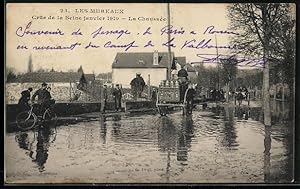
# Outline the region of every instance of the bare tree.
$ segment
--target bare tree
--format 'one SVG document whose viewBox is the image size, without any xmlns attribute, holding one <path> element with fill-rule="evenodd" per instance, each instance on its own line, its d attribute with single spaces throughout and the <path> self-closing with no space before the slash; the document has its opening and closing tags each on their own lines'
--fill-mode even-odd
<svg viewBox="0 0 300 189">
<path fill-rule="evenodd" d="M 15 69 L 11 68 L 6 68 L 6 81 L 9 82 L 13 82 L 17 77 L 17 75 Z"/>
<path fill-rule="evenodd" d="M 222 73 L 221 77 L 226 86 L 226 100 L 228 103 L 229 99 L 229 88 L 231 81 L 233 81 L 235 79 L 237 72 L 237 64 L 238 62 L 236 58 L 234 57 L 232 57 L 228 59 L 222 59 L 221 62 L 222 67 L 221 72 Z"/>
<path fill-rule="evenodd" d="M 264 110 L 264 125 L 271 125 L 270 101 L 269 88 L 269 67 L 270 63 L 274 63 L 276 59 L 278 60 L 282 53 L 277 52 L 278 44 L 274 45 L 277 41 L 281 39 L 283 49 L 287 50 L 287 44 L 284 43 L 284 33 L 290 29 L 282 27 L 278 28 L 280 26 L 284 26 L 281 24 L 290 19 L 286 16 L 290 13 L 290 4 L 284 3 L 238 3 L 228 6 L 228 15 L 231 22 L 230 29 L 239 31 L 239 34 L 230 40 L 237 47 L 235 52 L 250 56 L 261 58 L 264 60 L 263 71 L 263 82 L 264 104 L 263 106 Z"/>
</svg>

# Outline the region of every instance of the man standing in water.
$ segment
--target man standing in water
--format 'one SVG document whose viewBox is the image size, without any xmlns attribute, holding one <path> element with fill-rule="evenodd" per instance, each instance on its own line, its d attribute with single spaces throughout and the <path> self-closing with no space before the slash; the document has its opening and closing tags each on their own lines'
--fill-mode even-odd
<svg viewBox="0 0 300 189">
<path fill-rule="evenodd" d="M 112 93 L 114 97 L 115 105 L 116 112 L 117 111 L 121 110 L 121 104 L 122 94 L 119 84 L 116 84 L 116 88 L 114 88 L 113 93 Z"/>
<path fill-rule="evenodd" d="M 195 86 L 191 84 L 189 84 L 188 87 L 186 94 L 187 112 L 188 114 L 192 114 L 192 111 L 194 103 L 194 98 L 196 93 Z"/>
<path fill-rule="evenodd" d="M 101 106 L 102 112 L 105 112 L 107 107 L 107 103 L 108 95 L 107 87 L 106 83 L 103 87 L 102 100 L 102 104 L 101 102 L 102 108 Z"/>
<path fill-rule="evenodd" d="M 137 73 L 136 76 L 137 77 L 133 79 L 130 84 L 131 85 L 131 89 L 135 100 L 138 100 L 136 99 L 141 97 L 142 90 L 143 91 L 145 86 L 145 82 L 143 78 L 141 77 L 141 73 Z"/>
<path fill-rule="evenodd" d="M 180 100 L 182 103 L 184 99 L 185 91 L 186 91 L 188 87 L 187 88 L 188 84 L 188 74 L 186 70 L 184 69 L 184 65 L 181 65 L 181 69 L 178 72 L 178 79 L 180 90 Z"/>
<path fill-rule="evenodd" d="M 43 111 L 46 104 L 49 99 L 48 98 L 49 91 L 48 93 L 47 88 L 47 83 L 43 82 L 42 85 L 42 87 L 36 91 L 35 92 L 32 97 L 32 102 L 34 102 L 37 95 L 38 97 L 38 98 L 37 102 L 39 111 L 38 111 L 39 113 L 37 114 L 42 115 L 43 113 Z"/>
<path fill-rule="evenodd" d="M 29 102 L 32 90 L 33 90 L 32 88 L 28 88 L 28 89 L 21 92 L 21 96 L 22 95 L 18 102 L 18 107 L 20 112 L 26 110 L 30 109 Z"/>
</svg>

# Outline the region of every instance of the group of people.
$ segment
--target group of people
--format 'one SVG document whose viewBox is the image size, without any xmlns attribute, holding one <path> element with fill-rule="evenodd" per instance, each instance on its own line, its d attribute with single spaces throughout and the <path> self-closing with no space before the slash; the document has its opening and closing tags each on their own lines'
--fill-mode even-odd
<svg viewBox="0 0 300 189">
<path fill-rule="evenodd" d="M 131 91 L 134 99 L 137 100 L 137 99 L 142 97 L 142 93 L 146 85 L 144 80 L 140 73 L 137 73 L 135 78 L 133 79 L 132 80 L 130 84 L 131 86 Z M 114 101 L 114 107 L 116 111 L 121 111 L 122 109 L 121 103 L 122 101 L 122 92 L 121 88 L 119 84 L 116 84 L 114 88 L 113 87 L 111 95 L 112 94 Z M 108 108 L 107 104 L 108 98 L 108 89 L 106 83 L 103 87 L 103 102 L 102 111 L 105 112 Z"/>
<path fill-rule="evenodd" d="M 43 113 L 45 109 L 49 108 L 51 105 L 55 103 L 55 101 L 51 96 L 50 91 L 51 93 L 51 87 L 49 87 L 47 83 L 43 82 L 40 89 L 36 90 L 32 96 L 31 98 L 31 92 L 34 90 L 31 87 L 21 92 L 21 97 L 18 102 L 18 104 L 19 112 L 29 110 L 30 108 L 30 104 L 34 103 L 35 101 L 36 96 L 37 98 L 38 110 L 37 114 L 41 114 Z"/>
<path fill-rule="evenodd" d="M 210 92 L 211 97 L 213 101 L 220 101 L 225 99 L 225 91 L 223 89 L 217 90 L 219 89 L 211 89 Z"/>
<path fill-rule="evenodd" d="M 31 87 L 21 92 L 21 97 L 18 103 L 20 113 L 22 111 L 29 110 L 31 106 L 29 105 L 34 102 L 36 97 L 38 97 L 37 101 L 39 112 L 37 113 L 41 113 L 51 106 L 55 101 L 51 96 L 50 91 L 51 93 L 51 87 L 49 87 L 47 83 L 43 82 L 40 89 L 36 90 L 31 98 L 31 92 L 34 90 Z M 183 102 L 185 94 L 188 105 L 192 107 L 192 100 L 195 95 L 195 90 L 193 86 L 189 83 L 188 78 L 188 74 L 186 70 L 182 66 L 182 68 L 178 73 L 178 78 L 180 90 L 180 101 Z M 135 78 L 130 82 L 132 95 L 135 100 L 142 97 L 142 93 L 146 85 L 145 81 L 141 75 L 141 73 L 137 73 Z M 122 111 L 121 101 L 122 103 L 122 91 L 120 85 L 116 84 L 111 93 L 113 97 L 114 101 L 115 111 Z M 108 97 L 108 90 L 107 85 L 104 84 L 102 97 L 103 101 L 102 111 L 104 112 L 108 109 L 107 105 Z M 156 95 L 157 91 L 153 90 L 151 96 L 153 101 L 156 101 Z"/>
<path fill-rule="evenodd" d="M 121 111 L 122 109 L 121 103 L 122 97 L 122 93 L 119 83 L 118 85 L 117 83 L 115 88 L 113 88 L 112 93 L 114 100 L 115 110 L 117 111 Z M 103 103 L 102 110 L 103 112 L 107 111 L 108 107 L 107 108 L 108 94 L 108 89 L 106 83 L 103 88 Z"/>
<path fill-rule="evenodd" d="M 245 86 L 241 86 L 237 88 L 236 91 L 236 95 L 235 93 L 236 97 L 236 101 L 237 100 L 239 105 L 243 104 L 242 103 L 242 100 L 245 99 L 247 99 L 248 95 L 249 95 L 248 90 Z"/>
</svg>

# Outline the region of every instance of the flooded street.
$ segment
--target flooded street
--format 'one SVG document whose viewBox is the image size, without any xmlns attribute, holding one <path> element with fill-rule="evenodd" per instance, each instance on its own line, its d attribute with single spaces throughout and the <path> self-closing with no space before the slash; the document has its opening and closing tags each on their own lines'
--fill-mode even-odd
<svg viewBox="0 0 300 189">
<path fill-rule="evenodd" d="M 214 111 L 196 110 L 191 117 L 183 117 L 180 112 L 172 113 L 165 118 L 158 115 L 145 115 L 102 117 L 94 120 L 52 128 L 45 128 L 35 131 L 29 131 L 24 134 L 16 133 L 6 133 L 6 168 L 7 182 L 15 182 L 19 183 L 32 182 L 42 183 L 46 182 L 73 183 L 126 183 L 130 182 L 141 183 L 179 183 L 252 182 L 256 183 L 271 182 L 291 182 L 293 177 L 293 126 L 286 122 L 278 122 L 270 127 L 266 127 L 256 119 L 258 115 L 250 111 L 250 115 L 243 114 L 239 117 L 233 107 L 225 107 L 225 109 Z"/>
</svg>

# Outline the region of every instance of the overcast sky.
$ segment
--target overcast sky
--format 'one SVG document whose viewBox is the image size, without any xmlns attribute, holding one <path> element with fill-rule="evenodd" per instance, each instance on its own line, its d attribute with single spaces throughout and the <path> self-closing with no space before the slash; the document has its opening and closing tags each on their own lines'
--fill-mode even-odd
<svg viewBox="0 0 300 189">
<path fill-rule="evenodd" d="M 167 34 L 161 34 L 161 29 L 168 24 L 167 19 L 164 21 L 130 21 L 128 17 L 135 18 L 141 17 L 146 18 L 167 18 L 167 4 L 75 4 L 8 4 L 7 9 L 6 34 L 6 66 L 14 69 L 19 72 L 23 72 L 27 71 L 28 60 L 31 53 L 34 70 L 41 68 L 49 69 L 53 68 L 59 71 L 67 71 L 71 69 L 78 69 L 81 64 L 86 73 L 101 73 L 111 71 L 111 66 L 117 52 L 124 52 L 124 48 L 103 48 L 104 44 L 110 41 L 114 44 L 127 44 L 133 41 L 138 47 L 131 48 L 126 52 L 139 52 L 168 51 L 167 47 L 161 45 L 168 40 Z M 216 37 L 219 46 L 229 45 L 228 38 L 231 35 L 217 34 L 203 34 L 207 27 L 214 26 L 214 31 L 227 30 L 229 24 L 227 17 L 226 4 L 171 4 L 171 24 L 180 31 L 182 27 L 185 32 L 182 34 L 171 35 L 171 38 L 175 36 L 174 42 L 176 47 L 172 49 L 176 56 L 186 56 L 188 62 L 201 61 L 197 55 L 205 53 L 216 54 L 216 48 L 205 49 L 181 48 L 186 41 L 195 40 L 194 45 L 196 45 L 202 40 L 208 41 L 211 38 L 210 45 L 216 45 Z M 116 35 L 99 35 L 94 38 L 90 35 L 102 26 L 102 31 L 115 30 L 128 30 L 129 34 L 123 34 L 118 40 Z M 71 50 L 37 50 L 31 49 L 35 46 L 68 46 L 77 42 L 82 44 Z M 25 31 L 56 31 L 60 30 L 65 35 L 36 35 L 24 34 L 25 28 L 32 21 L 31 26 Z M 120 10 L 124 13 L 86 13 L 75 12 L 75 9 L 89 9 L 100 9 L 98 10 L 107 9 Z M 104 17 L 105 20 L 90 20 L 86 21 L 80 20 L 65 20 L 66 16 L 70 17 L 74 16 L 83 18 L 84 16 L 91 17 Z M 89 49 L 84 48 L 90 42 L 99 46 L 99 48 Z M 107 20 L 107 16 L 112 16 L 119 17 L 119 21 L 111 21 Z M 151 27 L 150 32 L 153 34 L 141 35 L 148 27 Z M 150 39 L 154 47 L 143 48 Z M 71 33 L 78 30 L 79 28 L 83 35 L 71 35 Z M 39 16 L 46 17 L 53 16 L 55 19 L 35 19 Z M 17 45 L 25 45 L 28 49 L 17 49 Z M 227 50 L 218 49 L 220 54 L 227 53 Z M 69 11 L 61 13 L 61 9 L 66 9 Z M 63 20 L 57 19 L 57 15 L 63 17 Z"/>
</svg>

